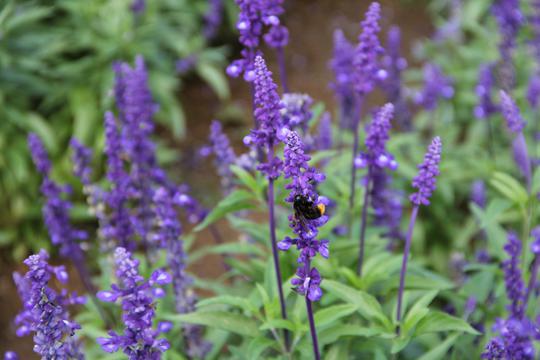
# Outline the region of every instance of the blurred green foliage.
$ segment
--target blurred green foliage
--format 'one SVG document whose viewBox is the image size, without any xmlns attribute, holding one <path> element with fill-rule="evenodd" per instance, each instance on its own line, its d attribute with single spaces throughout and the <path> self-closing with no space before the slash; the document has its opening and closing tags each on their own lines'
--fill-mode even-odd
<svg viewBox="0 0 540 360">
<path fill-rule="evenodd" d="M 170 129 L 173 136 L 178 138 L 184 136 L 184 113 L 177 94 L 183 83 L 175 71 L 176 61 L 194 54 L 197 60 L 193 71 L 210 85 L 220 99 L 228 98 L 228 85 L 222 70 L 226 48 L 222 46 L 211 46 L 202 35 L 203 17 L 208 8 L 205 0 L 171 0 L 147 1 L 146 8 L 141 14 L 135 14 L 130 10 L 131 0 L 46 0 L 34 1 L 13 0 L 0 2 L 0 248 L 16 243 L 15 257 L 19 259 L 26 251 L 24 239 L 31 239 L 32 250 L 44 246 L 43 228 L 40 224 L 40 203 L 38 193 L 39 178 L 34 171 L 26 145 L 27 132 L 35 132 L 41 137 L 56 163 L 55 170 L 63 180 L 70 175 L 67 146 L 69 137 L 74 136 L 94 149 L 96 154 L 101 153 L 103 141 L 101 127 L 103 112 L 110 107 L 113 76 L 112 66 L 115 61 L 131 61 L 139 54 L 144 57 L 149 71 L 151 87 L 155 98 L 160 107 L 156 120 Z"/>
</svg>

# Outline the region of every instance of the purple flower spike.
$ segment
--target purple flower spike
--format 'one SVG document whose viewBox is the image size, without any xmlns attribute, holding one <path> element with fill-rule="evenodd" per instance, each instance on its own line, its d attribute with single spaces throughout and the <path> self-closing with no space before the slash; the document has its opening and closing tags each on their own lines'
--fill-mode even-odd
<svg viewBox="0 0 540 360">
<path fill-rule="evenodd" d="M 116 274 L 119 284 L 112 286 L 110 293 L 106 298 L 111 299 L 121 299 L 123 313 L 122 318 L 125 328 L 124 334 L 120 335 L 113 331 L 109 331 L 109 337 L 96 339 L 105 352 L 116 352 L 121 348 L 130 359 L 160 359 L 162 354 L 170 347 L 166 339 L 158 339 L 160 331 L 153 329 L 153 319 L 155 315 L 155 306 L 152 285 L 139 274 L 139 261 L 133 258 L 126 249 L 119 247 L 113 252 L 116 265 Z M 160 272 L 152 274 L 152 278 L 161 278 Z M 104 292 L 100 292 L 100 298 L 104 298 Z"/>
<path fill-rule="evenodd" d="M 527 183 L 527 187 L 530 191 L 532 184 L 532 177 L 531 162 L 528 153 L 526 141 L 522 130 L 525 128 L 526 124 L 521 115 L 518 107 L 509 95 L 501 89 L 500 95 L 501 99 L 501 108 L 504 118 L 506 119 L 509 130 L 515 135 L 512 143 L 514 159 L 518 167 L 525 178 Z"/>
<path fill-rule="evenodd" d="M 412 186 L 418 190 L 418 191 L 410 196 L 410 201 L 417 206 L 424 205 L 429 205 L 429 199 L 436 186 L 436 178 L 439 173 L 439 165 L 441 158 L 442 144 L 439 137 L 435 137 L 429 147 L 422 164 L 418 165 L 419 173 L 413 180 Z"/>
<path fill-rule="evenodd" d="M 311 109 L 314 100 L 307 94 L 293 93 L 287 93 L 283 95 L 282 102 L 284 107 L 281 109 L 282 121 L 282 125 L 291 129 L 301 129 L 303 134 L 308 133 L 309 123 L 313 116 Z"/>
<path fill-rule="evenodd" d="M 88 234 L 84 231 L 76 229 L 72 226 L 69 216 L 69 211 L 72 206 L 71 202 L 64 198 L 71 190 L 67 187 L 62 187 L 55 182 L 50 177 L 50 161 L 41 140 L 34 134 L 30 134 L 28 138 L 29 145 L 36 167 L 44 177 L 41 186 L 41 191 L 46 200 L 46 202 L 42 209 L 44 219 L 52 243 L 60 248 L 60 253 L 64 256 L 80 263 L 83 259 L 83 254 L 79 242 L 86 239 Z"/>
<path fill-rule="evenodd" d="M 407 60 L 401 56 L 401 32 L 399 26 L 392 26 L 388 32 L 386 47 L 386 54 L 383 58 L 383 66 L 388 75 L 386 79 L 381 84 L 382 88 L 386 94 L 388 102 L 392 103 L 395 107 L 396 119 L 398 124 L 402 129 L 411 130 L 411 114 L 406 100 L 404 96 L 404 88 L 402 82 L 402 73 L 407 67 Z"/>
<path fill-rule="evenodd" d="M 355 104 L 354 85 L 353 75 L 354 67 L 353 62 L 355 55 L 355 48 L 346 38 L 341 29 L 337 29 L 334 33 L 334 46 L 333 57 L 329 65 L 334 73 L 334 81 L 329 85 L 334 92 L 340 104 L 340 129 L 353 129 L 354 113 L 356 111 Z"/>
<path fill-rule="evenodd" d="M 521 132 L 525 126 L 525 122 L 522 118 L 519 109 L 511 97 L 503 90 L 500 91 L 501 104 L 501 108 L 503 115 L 507 122 L 508 127 L 512 133 L 517 134 Z"/>
<path fill-rule="evenodd" d="M 503 267 L 507 296 L 511 302 L 509 309 L 512 317 L 519 319 L 523 318 L 524 310 L 523 306 L 524 296 L 524 286 L 523 279 L 520 267 L 520 258 L 522 246 L 520 240 L 514 232 L 510 232 L 508 235 L 508 241 L 504 247 L 504 249 L 508 254 L 511 257 L 503 262 Z"/>
<path fill-rule="evenodd" d="M 359 42 L 355 52 L 355 56 L 353 60 L 354 68 L 355 86 L 355 90 L 362 96 L 372 91 L 375 84 L 380 67 L 378 61 L 378 57 L 384 52 L 377 36 L 380 30 L 379 24 L 381 8 L 379 3 L 373 2 L 366 13 L 365 18 L 361 24 L 362 32 L 358 38 Z"/>
<path fill-rule="evenodd" d="M 533 75 L 530 80 L 527 91 L 527 99 L 531 108 L 535 109 L 539 109 L 538 108 L 540 97 L 540 76 L 538 75 Z"/>
<path fill-rule="evenodd" d="M 71 138 L 70 145 L 73 151 L 72 161 L 74 165 L 74 172 L 76 176 L 80 179 L 82 183 L 86 186 L 90 184 L 91 169 L 92 153 L 92 149 L 88 148 L 81 143 L 75 138 Z"/>
<path fill-rule="evenodd" d="M 48 265 L 49 255 L 42 249 L 39 254 L 33 255 L 24 261 L 29 270 L 23 277 L 14 272 L 14 278 L 24 309 L 16 318 L 15 322 L 19 327 L 17 334 L 21 336 L 34 332 L 34 352 L 41 355 L 43 359 L 84 359 L 74 336 L 76 330 L 80 329 L 79 325 L 71 321 L 66 308 L 70 305 L 83 303 L 84 299 L 74 295 L 68 296 L 66 291 L 58 293 L 48 286 L 52 278 L 65 270 L 58 271 L 58 268 Z"/>
<path fill-rule="evenodd" d="M 442 71 L 439 66 L 430 63 L 424 64 L 424 88 L 416 97 L 416 103 L 419 104 L 429 111 L 433 111 L 436 107 L 440 98 L 448 99 L 453 97 L 454 93 L 454 89 L 452 83 L 452 79 L 446 76 Z"/>
<path fill-rule="evenodd" d="M 28 145 L 31 152 L 33 161 L 38 171 L 43 175 L 48 175 L 51 169 L 51 165 L 48 154 L 40 138 L 35 134 L 31 133 L 28 137 Z"/>
<path fill-rule="evenodd" d="M 225 195 L 231 192 L 234 186 L 234 177 L 230 166 L 236 163 L 236 156 L 230 144 L 229 138 L 227 136 L 223 131 L 221 121 L 213 120 L 210 127 L 210 133 L 209 137 L 211 150 L 215 156 L 214 164 L 220 177 L 222 189 Z"/>
<path fill-rule="evenodd" d="M 328 150 L 332 148 L 332 144 L 333 140 L 332 135 L 332 123 L 330 113 L 327 112 L 323 113 L 319 122 L 318 135 L 315 144 L 318 150 Z"/>
<path fill-rule="evenodd" d="M 479 119 L 485 119 L 494 113 L 498 111 L 498 106 L 493 102 L 492 95 L 492 91 L 495 84 L 495 79 L 493 73 L 494 64 L 485 64 L 480 68 L 478 82 L 475 89 L 476 94 L 478 99 L 478 103 L 474 110 L 475 116 Z"/>
<path fill-rule="evenodd" d="M 304 153 L 304 146 L 298 134 L 294 131 L 289 131 L 286 138 L 286 143 L 284 153 L 284 170 L 285 178 L 293 180 L 285 188 L 291 191 L 286 199 L 287 202 L 294 203 L 297 196 L 305 197 L 315 205 L 319 204 L 321 200 L 316 192 L 316 185 L 324 180 L 324 175 L 308 165 L 310 157 Z M 318 253 L 327 257 L 328 255 L 328 242 L 316 240 L 318 228 L 326 222 L 327 218 L 324 214 L 316 220 L 302 220 L 297 218 L 298 214 L 290 217 L 290 226 L 298 237 L 294 239 L 287 237 L 280 243 L 279 248 L 282 250 L 288 250 L 294 243 L 300 252 L 298 259 L 299 267 L 297 274 L 299 277 L 294 279 L 293 283 L 297 292 L 304 295 L 307 288 L 304 284 L 306 274 L 311 273 L 313 269 L 305 267 L 310 264 L 312 258 Z M 316 285 L 321 281 L 319 276 Z"/>
<path fill-rule="evenodd" d="M 208 7 L 206 12 L 204 16 L 204 24 L 203 33 L 206 39 L 210 39 L 214 38 L 217 33 L 222 22 L 223 12 L 223 7 L 222 0 L 209 0 L 208 3 Z"/>
<path fill-rule="evenodd" d="M 274 147 L 278 142 L 277 133 L 281 126 L 281 110 L 283 106 L 277 91 L 277 87 L 272 78 L 272 73 L 269 71 L 263 58 L 259 56 L 255 60 L 255 78 L 254 82 L 255 94 L 254 102 L 255 106 L 254 116 L 258 124 L 258 128 L 251 131 L 250 138 L 253 146 L 267 152 L 269 157 L 266 163 L 262 163 L 256 168 L 266 175 L 269 179 L 276 179 L 280 173 L 281 162 L 278 157 L 273 156 Z"/>
<path fill-rule="evenodd" d="M 372 121 L 367 128 L 367 133 L 365 143 L 367 151 L 364 155 L 367 165 L 373 167 L 388 168 L 394 171 L 397 167 L 397 164 L 391 154 L 386 151 L 386 143 L 389 139 L 389 132 L 391 128 L 391 120 L 394 114 L 394 107 L 392 104 L 388 103 L 381 108 L 374 117 Z"/>
<path fill-rule="evenodd" d="M 484 181 L 480 180 L 478 180 L 472 183 L 470 197 L 472 202 L 481 208 L 485 208 L 486 204 L 486 187 Z"/>
</svg>

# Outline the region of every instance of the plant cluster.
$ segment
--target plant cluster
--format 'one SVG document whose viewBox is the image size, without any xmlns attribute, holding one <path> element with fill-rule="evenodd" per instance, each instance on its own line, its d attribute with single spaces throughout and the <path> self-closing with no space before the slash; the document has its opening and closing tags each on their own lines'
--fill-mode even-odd
<svg viewBox="0 0 540 360">
<path fill-rule="evenodd" d="M 225 197 L 207 211 L 185 185 L 171 179 L 157 159 L 153 130 L 157 104 L 149 86 L 146 58 L 136 56 L 134 64 L 114 64 L 115 111 L 105 112 L 106 181 L 97 182 L 90 166 L 92 152 L 73 139 L 73 168 L 99 226 L 95 233 L 79 230 L 69 221 L 70 191 L 54 179 L 49 158 L 40 137 L 30 133 L 28 141 L 36 168 L 42 177 L 43 213 L 52 244 L 59 248 L 61 257 L 72 261 L 86 287 L 88 300 L 52 289 L 52 275 L 64 282 L 67 278 L 66 268 L 50 266 L 45 251 L 27 258 L 28 274 L 14 276 L 24 308 L 16 320 L 19 335 L 33 334 L 37 352 L 45 359 L 113 358 L 121 351 L 130 359 L 256 359 L 260 358 L 299 359 L 397 358 L 402 359 L 537 359 L 540 349 L 539 282 L 540 255 L 538 143 L 538 75 L 540 59 L 536 57 L 540 40 L 540 3 L 533 1 L 528 8 L 517 0 L 452 2 L 432 39 L 418 47 L 416 56 L 425 63 L 421 69 L 409 68 L 401 52 L 399 27 L 390 27 L 385 47 L 380 39 L 385 9 L 374 1 L 369 7 L 359 29 L 358 44 L 351 43 L 339 29 L 335 32 L 334 54 L 329 66 L 336 76 L 330 87 L 336 92 L 338 121 L 332 122 L 323 104 L 316 103 L 309 95 L 289 92 L 283 64 L 286 41 L 274 44 L 276 34 L 288 34 L 280 18 L 284 11 L 282 1 L 237 1 L 242 59 L 233 61 L 226 71 L 233 77 L 241 74 L 252 88 L 253 126 L 244 138 L 245 152 L 237 156 L 220 122 L 211 125 L 208 145 L 200 149 L 203 155 L 213 157 Z M 203 279 L 187 272 L 188 265 L 210 254 L 222 256 L 224 273 L 216 279 Z M 277 52 L 283 95 L 266 62 L 261 37 Z M 212 234 L 217 242 L 195 250 L 192 243 L 203 234 Z M 222 241 L 220 233 L 222 223 L 236 230 L 239 237 Z M 94 277 L 86 265 L 98 262 L 102 272 Z M 380 105 L 372 94 L 380 90 L 387 98 Z M 444 2 L 434 1 L 431 9 L 438 14 Z M 67 306 L 79 304 L 79 311 L 71 317 Z M 498 45 L 488 40 L 499 33 Z M 5 358 L 18 358 L 10 351 Z M 196 225 L 188 231 L 187 221 Z"/>
</svg>

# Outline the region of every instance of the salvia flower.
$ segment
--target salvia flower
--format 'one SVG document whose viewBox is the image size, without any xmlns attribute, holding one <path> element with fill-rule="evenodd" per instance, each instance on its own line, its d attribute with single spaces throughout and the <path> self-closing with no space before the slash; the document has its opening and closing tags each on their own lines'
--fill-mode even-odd
<svg viewBox="0 0 540 360">
<path fill-rule="evenodd" d="M 34 352 L 38 353 L 44 359 L 58 359 L 62 360 L 75 359 L 84 359 L 74 336 L 76 330 L 80 329 L 79 325 L 71 320 L 66 308 L 68 305 L 84 303 L 85 299 L 75 295 L 69 296 L 65 291 L 58 293 L 49 287 L 49 283 L 54 276 L 62 283 L 67 283 L 68 277 L 64 266 L 54 267 L 48 264 L 49 256 L 46 251 L 42 250 L 37 254 L 31 256 L 24 261 L 29 270 L 23 277 L 15 272 L 14 277 L 24 308 L 22 312 L 16 317 L 16 323 L 19 327 L 17 332 L 19 336 L 34 332 Z"/>
<path fill-rule="evenodd" d="M 474 181 L 471 187 L 470 196 L 471 201 L 479 207 L 481 208 L 485 208 L 486 204 L 486 189 L 485 182 L 482 180 L 478 180 Z"/>
<path fill-rule="evenodd" d="M 511 318 L 506 320 L 498 318 L 492 329 L 500 334 L 489 341 L 484 351 L 481 356 L 484 359 L 492 360 L 511 359 L 531 360 L 535 358 L 535 351 L 532 343 L 533 335 L 539 330 L 528 319 L 522 319 Z"/>
<path fill-rule="evenodd" d="M 42 209 L 44 220 L 52 243 L 60 248 L 60 253 L 64 256 L 72 259 L 75 261 L 81 261 L 82 257 L 82 250 L 79 242 L 86 239 L 88 234 L 84 231 L 76 229 L 72 226 L 69 216 L 69 211 L 72 206 L 71 202 L 65 199 L 66 195 L 70 193 L 70 188 L 60 186 L 50 178 L 50 161 L 42 142 L 35 134 L 30 134 L 28 138 L 29 146 L 36 166 L 43 176 L 43 180 L 41 186 L 41 192 L 45 198 L 46 202 Z"/>
<path fill-rule="evenodd" d="M 480 68 L 478 82 L 475 89 L 476 94 L 478 99 L 478 103 L 474 110 L 474 115 L 479 119 L 484 119 L 488 117 L 494 113 L 498 111 L 498 106 L 493 102 L 492 95 L 492 91 L 495 84 L 495 79 L 493 73 L 494 64 L 485 64 Z"/>
<path fill-rule="evenodd" d="M 250 134 L 244 138 L 244 143 L 266 152 L 269 158 L 264 162 L 258 165 L 257 169 L 264 173 L 269 178 L 274 179 L 279 177 L 281 162 L 278 157 L 273 156 L 273 148 L 278 142 L 277 132 L 281 127 L 281 110 L 283 106 L 277 91 L 277 87 L 272 78 L 272 73 L 269 71 L 263 58 L 259 56 L 255 60 L 255 72 L 254 88 L 255 92 L 254 101 L 255 108 L 254 115 L 258 125 L 257 129 L 252 130 Z"/>
<path fill-rule="evenodd" d="M 309 125 L 309 121 L 312 119 L 313 115 L 311 108 L 313 104 L 313 100 L 308 94 L 292 93 L 285 93 L 282 98 L 283 109 L 281 109 L 282 125 L 292 129 L 301 129 L 303 134 L 307 133 Z"/>
<path fill-rule="evenodd" d="M 321 115 L 319 123 L 318 130 L 318 135 L 315 142 L 316 148 L 319 150 L 326 150 L 331 149 L 333 140 L 332 137 L 332 123 L 330 113 L 326 112 Z"/>
<path fill-rule="evenodd" d="M 13 351 L 6 351 L 4 354 L 4 360 L 19 360 L 19 357 L 17 353 Z"/>
<path fill-rule="evenodd" d="M 402 129 L 409 130 L 411 127 L 411 114 L 406 100 L 404 94 L 402 80 L 402 73 L 407 67 L 407 62 L 405 58 L 401 56 L 400 48 L 401 46 L 401 32 L 399 26 L 392 26 L 388 31 L 386 47 L 386 54 L 381 61 L 387 74 L 386 78 L 382 80 L 381 85 L 386 95 L 388 102 L 394 104 L 396 111 L 396 119 L 398 124 Z"/>
<path fill-rule="evenodd" d="M 492 5 L 491 10 L 498 23 L 500 30 L 502 39 L 499 46 L 502 57 L 504 61 L 511 61 L 511 52 L 515 46 L 516 38 L 519 31 L 524 21 L 524 18 L 520 8 L 519 0 L 495 0 Z"/>
<path fill-rule="evenodd" d="M 104 118 L 105 140 L 105 152 L 107 156 L 107 167 L 106 174 L 107 178 L 111 184 L 111 188 L 105 195 L 105 201 L 110 211 L 107 216 L 100 220 L 100 231 L 102 238 L 108 242 L 107 247 L 113 247 L 112 244 L 119 245 L 129 250 L 133 250 L 136 246 L 133 236 L 135 232 L 129 207 L 129 200 L 131 196 L 131 184 L 122 157 L 123 152 L 118 124 L 114 116 L 111 112 L 107 112 Z"/>
<path fill-rule="evenodd" d="M 329 66 L 334 73 L 334 80 L 329 86 L 334 92 L 340 104 L 340 129 L 353 129 L 353 119 L 355 110 L 355 101 L 353 73 L 354 69 L 353 61 L 355 56 L 355 49 L 352 43 L 349 42 L 340 28 L 334 31 L 334 46 L 333 57 L 330 62 Z"/>
<path fill-rule="evenodd" d="M 514 159 L 518 167 L 526 180 L 528 189 L 530 190 L 532 178 L 531 161 L 528 154 L 527 146 L 523 131 L 526 125 L 526 124 L 521 115 L 519 109 L 513 100 L 505 91 L 501 90 L 500 92 L 501 104 L 501 110 L 510 131 L 515 136 L 512 142 Z"/>
<path fill-rule="evenodd" d="M 418 175 L 414 178 L 412 183 L 413 187 L 417 189 L 417 192 L 410 195 L 410 201 L 417 206 L 424 205 L 429 205 L 429 199 L 436 187 L 436 178 L 439 174 L 439 164 L 441 159 L 442 143 L 439 137 L 435 137 L 430 145 L 422 163 L 418 167 L 419 170 Z"/>
<path fill-rule="evenodd" d="M 112 285 L 111 291 L 101 291 L 96 295 L 100 300 L 108 302 L 115 302 L 120 298 L 123 312 L 122 318 L 125 329 L 123 335 L 111 330 L 107 338 L 98 338 L 97 341 L 105 352 L 115 352 L 121 349 L 131 360 L 160 359 L 162 353 L 166 351 L 169 347 L 167 340 L 158 338 L 159 332 L 153 328 L 153 320 L 155 316 L 155 298 L 164 295 L 161 286 L 171 282 L 171 276 L 162 270 L 157 270 L 153 272 L 149 280 L 145 280 L 139 273 L 139 261 L 133 257 L 126 249 L 119 247 L 113 252 L 116 265 L 116 276 L 119 283 Z"/>
<path fill-rule="evenodd" d="M 74 165 L 74 171 L 75 175 L 79 178 L 84 185 L 90 185 L 90 177 L 92 172 L 91 168 L 92 154 L 92 150 L 81 143 L 75 138 L 71 138 L 70 145 L 73 151 L 72 161 Z"/>
<path fill-rule="evenodd" d="M 204 24 L 203 33 L 206 39 L 212 39 L 217 33 L 221 24 L 223 15 L 223 7 L 222 0 L 209 0 L 208 3 L 208 7 L 206 12 L 204 16 Z"/>
<path fill-rule="evenodd" d="M 394 159 L 393 155 L 386 150 L 386 143 L 389 139 L 389 132 L 391 128 L 391 120 L 394 114 L 394 107 L 392 104 L 388 103 L 379 110 L 374 117 L 372 122 L 367 127 L 367 133 L 365 141 L 366 148 L 366 152 L 361 154 L 356 160 L 357 167 L 364 167 L 368 166 L 371 168 L 376 167 L 393 169 L 394 171 L 397 167 L 397 163 Z"/>
<path fill-rule="evenodd" d="M 353 61 L 354 67 L 354 83 L 355 89 L 361 97 L 372 91 L 378 77 L 381 77 L 381 69 L 378 60 L 379 56 L 384 52 L 377 36 L 380 31 L 380 27 L 379 22 L 381 9 L 379 3 L 373 1 L 370 5 L 368 10 L 365 15 L 365 19 L 361 22 L 362 31 L 358 39 L 359 43 L 356 49 Z"/>
<path fill-rule="evenodd" d="M 234 61 L 227 67 L 227 74 L 235 78 L 244 72 L 244 79 L 249 82 L 254 81 L 254 61 L 259 52 L 260 43 L 263 38 L 270 47 L 277 48 L 282 48 L 288 43 L 288 29 L 280 23 L 279 17 L 284 11 L 282 4 L 283 0 L 254 1 L 250 0 L 235 0 L 240 9 L 236 26 L 240 34 L 239 41 L 245 47 L 241 52 L 242 58 Z"/>
<path fill-rule="evenodd" d="M 513 134 L 518 134 L 522 131 L 526 124 L 521 115 L 519 109 L 511 97 L 503 90 L 500 91 L 501 106 L 501 110 L 503 115 L 506 120 L 509 129 Z"/>
<path fill-rule="evenodd" d="M 155 236 L 156 238 L 155 242 L 160 244 L 167 252 L 167 261 L 172 277 L 173 291 L 174 289 L 176 311 L 181 314 L 191 312 L 195 310 L 196 296 L 192 289 L 192 279 L 186 272 L 186 255 L 183 248 L 183 242 L 180 237 L 182 232 L 181 225 L 178 219 L 178 215 L 175 210 L 172 196 L 167 189 L 162 187 L 156 190 L 154 194 L 156 230 Z M 197 358 L 203 358 L 210 349 L 210 344 L 203 341 L 202 336 L 202 327 L 191 324 L 185 324 L 183 327 L 183 333 L 188 354 L 192 357 Z"/>
<path fill-rule="evenodd" d="M 130 7 L 131 11 L 136 15 L 140 15 L 141 14 L 145 11 L 146 7 L 146 1 L 144 0 L 133 0 Z"/>
<path fill-rule="evenodd" d="M 454 89 L 452 83 L 452 79 L 445 75 L 442 71 L 440 67 L 434 64 L 429 63 L 425 64 L 423 69 L 424 75 L 424 89 L 416 95 L 416 103 L 422 106 L 429 111 L 434 111 L 440 98 L 448 99 L 452 98 L 454 94 Z"/>
<path fill-rule="evenodd" d="M 509 241 L 505 244 L 504 249 L 510 257 L 503 262 L 503 266 L 506 289 L 507 296 L 511 303 L 508 308 L 512 317 L 514 318 L 521 319 L 524 314 L 524 309 L 523 305 L 524 299 L 524 286 L 522 273 L 520 267 L 520 258 L 522 246 L 519 238 L 514 232 L 509 232 L 507 240 Z"/>
<path fill-rule="evenodd" d="M 198 60 L 199 62 L 199 57 L 195 54 L 191 54 L 187 56 L 180 59 L 176 62 L 176 70 L 178 74 L 183 75 L 184 75 L 193 70 L 197 64 Z"/>
<path fill-rule="evenodd" d="M 534 75 L 529 79 L 529 84 L 527 90 L 527 99 L 531 108 L 536 109 L 538 108 L 540 97 L 540 75 Z"/>
<path fill-rule="evenodd" d="M 311 267 L 311 259 L 319 254 L 325 258 L 329 257 L 328 240 L 317 240 L 318 228 L 327 221 L 327 216 L 323 215 L 315 220 L 299 219 L 300 214 L 289 216 L 290 226 L 298 237 L 294 238 L 287 237 L 278 244 L 279 250 L 287 250 L 295 244 L 300 253 L 298 259 L 299 267 L 296 273 L 297 277 L 291 281 L 299 294 L 306 295 L 310 301 L 319 301 L 323 293 L 320 287 L 321 278 L 317 269 Z M 316 191 L 316 185 L 324 180 L 324 176 L 308 164 L 310 157 L 304 153 L 304 146 L 298 134 L 294 131 L 287 131 L 284 154 L 284 177 L 292 180 L 285 188 L 291 191 L 286 199 L 287 202 L 294 203 L 298 195 L 316 205 L 327 201 L 319 196 Z"/>
<path fill-rule="evenodd" d="M 227 194 L 231 192 L 234 186 L 234 177 L 231 169 L 231 165 L 235 164 L 237 159 L 233 149 L 232 148 L 228 137 L 223 131 L 221 121 L 213 120 L 210 127 L 210 133 L 209 138 L 210 144 L 207 148 L 214 154 L 215 158 L 214 163 L 221 180 L 221 185 L 224 193 Z"/>
</svg>

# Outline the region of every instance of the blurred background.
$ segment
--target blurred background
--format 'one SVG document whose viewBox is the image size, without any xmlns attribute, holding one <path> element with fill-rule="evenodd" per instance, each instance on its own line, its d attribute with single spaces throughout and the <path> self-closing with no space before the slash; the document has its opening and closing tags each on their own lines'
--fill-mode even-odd
<svg viewBox="0 0 540 360">
<path fill-rule="evenodd" d="M 35 132 L 42 138 L 54 161 L 54 178 L 73 185 L 75 205 L 71 216 L 79 226 L 93 228 L 97 225 L 87 213 L 78 181 L 72 175 L 68 143 L 72 135 L 95 150 L 94 168 L 103 170 L 103 145 L 102 116 L 112 105 L 113 64 L 117 61 L 131 61 L 140 53 L 145 59 L 155 100 L 161 106 L 155 118 L 158 124 L 155 139 L 158 144 L 158 158 L 175 180 L 187 183 L 205 206 L 210 207 L 219 199 L 219 180 L 210 161 L 199 156 L 199 149 L 207 143 L 209 123 L 213 119 L 221 120 L 238 153 L 243 151 L 242 140 L 252 122 L 250 87 L 241 79 L 227 79 L 224 68 L 237 57 L 240 49 L 235 28 L 237 8 L 233 0 L 222 0 L 218 18 L 210 17 L 212 3 L 205 0 L 149 0 L 143 9 L 138 8 L 138 0 L 42 0 L 38 1 L 2 0 L 0 4 L 0 306 L 0 354 L 8 348 L 18 351 L 26 359 L 34 358 L 30 338 L 15 338 L 12 321 L 20 306 L 10 275 L 29 253 L 43 247 L 55 254 L 48 241 L 41 215 L 42 198 L 39 194 L 40 177 L 34 170 L 26 143 L 27 132 Z M 361 0 L 286 0 L 283 21 L 290 31 L 290 40 L 285 53 L 290 88 L 295 92 L 308 93 L 317 103 L 322 101 L 330 112 L 335 113 L 334 97 L 328 85 L 334 76 L 327 65 L 332 56 L 334 29 L 341 28 L 351 41 L 356 39 L 360 29 L 359 24 L 370 2 Z M 451 15 L 452 1 L 382 0 L 384 34 L 393 23 L 400 25 L 403 37 L 402 50 L 410 66 L 422 63 L 421 42 L 434 36 L 435 29 L 446 23 Z M 211 276 L 222 271 L 217 258 L 195 266 L 190 270 L 201 276 Z M 271 69 L 278 72 L 273 51 L 265 51 Z M 477 0 L 480 12 L 488 8 L 489 1 Z M 208 237 L 203 231 L 198 240 L 203 244 Z M 414 84 L 415 72 L 410 76 Z M 228 229 L 223 229 L 226 238 Z"/>
</svg>

